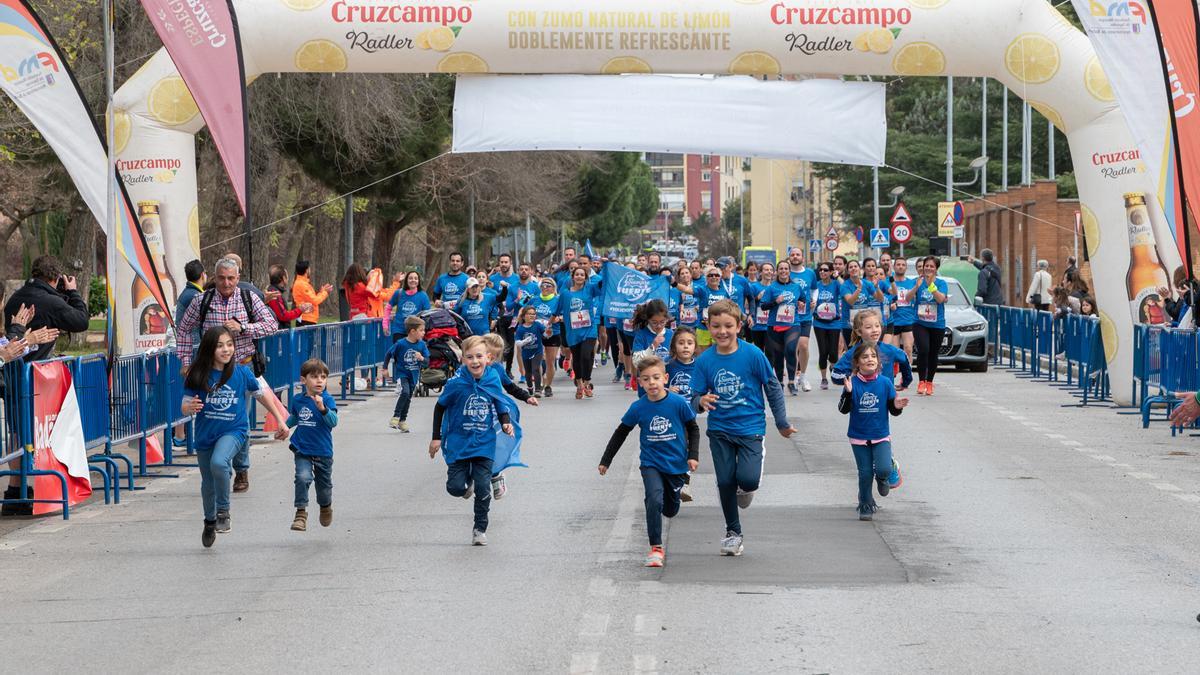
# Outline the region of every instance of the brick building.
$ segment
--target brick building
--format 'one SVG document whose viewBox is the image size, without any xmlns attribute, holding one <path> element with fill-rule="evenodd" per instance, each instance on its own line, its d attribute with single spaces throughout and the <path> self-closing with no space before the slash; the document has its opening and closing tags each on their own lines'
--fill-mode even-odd
<svg viewBox="0 0 1200 675">
<path fill-rule="evenodd" d="M 1055 181 L 1041 180 L 1027 186 L 1012 187 L 1008 192 L 990 194 L 983 200 L 965 201 L 964 239 L 959 251 L 977 256 L 982 249 L 989 248 L 995 252 L 997 264 L 1001 267 L 1007 305 L 1022 306 L 1038 259 L 1049 261 L 1051 274 L 1057 285 L 1070 256 L 1074 255 L 1077 244 L 1079 262 L 1085 281 L 1091 286 L 1090 271 L 1084 261 L 1085 245 L 1082 232 L 1076 237 L 1076 217 L 1080 202 L 1076 199 L 1059 199 Z"/>
</svg>

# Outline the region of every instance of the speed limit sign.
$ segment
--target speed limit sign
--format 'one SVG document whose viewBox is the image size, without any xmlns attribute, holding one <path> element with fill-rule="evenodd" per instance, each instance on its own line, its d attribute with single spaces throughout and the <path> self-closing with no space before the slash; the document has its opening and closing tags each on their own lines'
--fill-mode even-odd
<svg viewBox="0 0 1200 675">
<path fill-rule="evenodd" d="M 836 251 L 839 247 L 840 241 L 835 238 L 831 238 L 826 240 L 825 244 L 825 248 L 830 251 Z"/>
<path fill-rule="evenodd" d="M 899 244 L 904 244 L 909 242 L 912 237 L 911 225 L 900 223 L 893 226 L 892 239 Z"/>
</svg>

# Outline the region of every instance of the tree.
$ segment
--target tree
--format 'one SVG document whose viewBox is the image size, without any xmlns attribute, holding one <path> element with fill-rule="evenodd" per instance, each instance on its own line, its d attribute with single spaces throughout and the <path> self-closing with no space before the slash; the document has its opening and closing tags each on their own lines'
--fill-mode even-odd
<svg viewBox="0 0 1200 675">
<path fill-rule="evenodd" d="M 650 169 L 636 153 L 602 153 L 594 161 L 585 163 L 580 169 L 578 184 L 579 194 L 573 204 L 574 216 L 580 223 L 576 238 L 588 238 L 597 246 L 609 246 L 617 244 L 632 230 L 640 228 L 653 220 L 658 208 L 658 192 L 653 183 Z"/>
</svg>

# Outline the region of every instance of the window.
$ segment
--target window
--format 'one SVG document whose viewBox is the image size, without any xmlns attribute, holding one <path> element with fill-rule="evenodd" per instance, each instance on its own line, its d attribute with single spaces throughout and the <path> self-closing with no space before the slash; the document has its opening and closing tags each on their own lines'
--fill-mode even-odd
<svg viewBox="0 0 1200 675">
<path fill-rule="evenodd" d="M 711 155 L 701 155 L 701 165 L 706 167 L 711 164 Z"/>
<path fill-rule="evenodd" d="M 711 191 L 701 191 L 701 207 L 702 209 L 711 211 L 713 207 L 712 204 L 712 195 Z"/>
<path fill-rule="evenodd" d="M 707 170 L 702 172 L 702 176 L 701 180 L 704 182 L 711 182 L 712 178 L 712 172 Z"/>
<path fill-rule="evenodd" d="M 674 173 L 669 171 L 664 171 L 660 173 L 660 179 L 664 182 L 670 182 L 674 181 Z"/>
</svg>

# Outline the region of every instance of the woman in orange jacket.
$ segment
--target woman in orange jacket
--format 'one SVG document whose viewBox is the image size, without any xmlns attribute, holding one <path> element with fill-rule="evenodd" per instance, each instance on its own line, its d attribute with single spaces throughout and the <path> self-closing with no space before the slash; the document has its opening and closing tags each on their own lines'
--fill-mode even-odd
<svg viewBox="0 0 1200 675">
<path fill-rule="evenodd" d="M 325 284 L 318 293 L 315 289 L 310 279 L 310 262 L 306 260 L 301 260 L 296 263 L 294 281 L 292 285 L 293 303 L 297 306 L 308 304 L 312 306 L 311 310 L 303 313 L 297 322 L 297 326 L 313 325 L 319 322 L 319 307 L 327 298 L 332 289 L 332 284 Z"/>
</svg>

